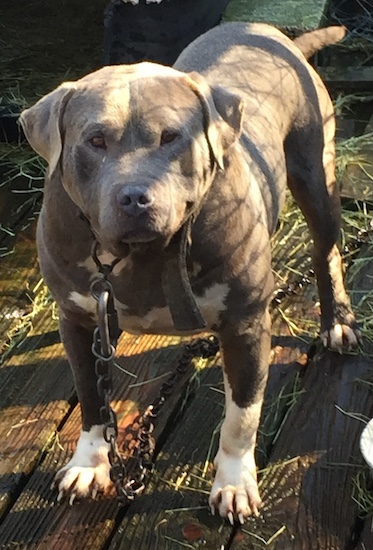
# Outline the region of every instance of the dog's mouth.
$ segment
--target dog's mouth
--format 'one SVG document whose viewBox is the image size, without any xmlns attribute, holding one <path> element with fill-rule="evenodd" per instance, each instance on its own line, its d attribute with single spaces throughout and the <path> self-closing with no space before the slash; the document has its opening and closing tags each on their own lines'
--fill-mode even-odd
<svg viewBox="0 0 373 550">
<path fill-rule="evenodd" d="M 156 231 L 148 230 L 133 230 L 127 232 L 121 236 L 120 242 L 126 244 L 149 243 L 159 239 L 159 235 Z"/>
</svg>

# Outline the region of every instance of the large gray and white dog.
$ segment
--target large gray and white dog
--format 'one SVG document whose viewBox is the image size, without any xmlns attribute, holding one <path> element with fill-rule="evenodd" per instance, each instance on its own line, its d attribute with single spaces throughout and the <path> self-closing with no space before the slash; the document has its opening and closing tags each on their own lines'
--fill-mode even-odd
<svg viewBox="0 0 373 550">
<path fill-rule="evenodd" d="M 257 514 L 261 502 L 258 490 L 254 452 L 268 368 L 271 330 L 268 308 L 273 289 L 270 244 L 288 184 L 308 223 L 314 243 L 313 259 L 321 302 L 321 332 L 324 342 L 336 350 L 355 345 L 359 335 L 344 287 L 338 246 L 340 207 L 334 167 L 334 117 L 331 101 L 322 82 L 305 58 L 317 49 L 342 37 L 345 31 L 333 27 L 291 40 L 269 25 L 231 23 L 213 29 L 188 46 L 172 68 L 150 63 L 106 67 L 77 81 L 64 83 L 22 114 L 21 119 L 29 143 L 49 164 L 37 238 L 42 272 L 58 304 L 62 339 L 73 371 L 83 419 L 82 432 L 73 458 L 55 477 L 60 497 L 85 497 L 109 487 L 108 445 L 103 438 L 91 342 L 96 320 L 96 303 L 89 293 L 90 281 L 97 270 L 90 254 L 93 233 L 100 244 L 99 258 L 106 263 L 119 259 L 111 275 L 121 330 L 137 333 L 165 333 L 196 332 L 204 327 L 197 316 L 205 319 L 206 329 L 218 334 L 223 358 L 226 407 L 215 464 L 216 472 L 209 503 L 221 516 L 242 521 L 251 513 Z M 180 295 L 180 308 L 167 265 L 173 249 L 179 254 L 188 239 L 185 274 L 192 289 L 195 308 L 188 311 L 191 296 Z M 183 278 L 181 261 L 176 277 Z M 190 234 L 182 230 L 191 224 Z"/>
</svg>

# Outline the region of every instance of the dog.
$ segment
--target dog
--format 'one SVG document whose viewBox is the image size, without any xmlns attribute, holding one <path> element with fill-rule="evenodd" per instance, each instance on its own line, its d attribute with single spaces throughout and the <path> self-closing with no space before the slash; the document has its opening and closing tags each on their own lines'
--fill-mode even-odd
<svg viewBox="0 0 373 550">
<path fill-rule="evenodd" d="M 105 67 L 75 82 L 66 82 L 23 112 L 20 120 L 29 143 L 48 163 L 44 200 L 37 228 L 37 244 L 43 276 L 59 306 L 61 336 L 72 370 L 82 410 L 82 430 L 73 459 L 55 475 L 59 499 L 91 496 L 110 487 L 108 444 L 104 439 L 92 350 L 92 334 L 97 321 L 96 304 L 89 291 L 90 281 L 97 271 L 90 253 L 93 237 L 99 242 L 99 257 L 103 263 L 117 262 L 109 278 L 113 286 L 121 330 L 137 334 L 147 333 L 194 334 L 206 329 L 218 335 L 222 356 L 226 407 L 215 464 L 216 472 L 209 500 L 211 510 L 226 518 L 243 523 L 250 514 L 258 515 L 260 506 L 254 451 L 268 371 L 271 337 L 269 306 L 273 291 L 270 239 L 275 230 L 288 185 L 308 223 L 314 244 L 313 259 L 321 306 L 321 336 L 324 344 L 338 351 L 356 345 L 360 335 L 344 286 L 338 241 L 340 229 L 340 200 L 335 180 L 334 121 L 333 106 L 324 85 L 306 58 L 319 48 L 340 40 L 346 32 L 341 28 L 331 27 L 305 34 L 292 41 L 274 27 L 264 24 L 226 23 L 207 32 L 187 47 L 172 68 L 151 63 Z"/>
</svg>

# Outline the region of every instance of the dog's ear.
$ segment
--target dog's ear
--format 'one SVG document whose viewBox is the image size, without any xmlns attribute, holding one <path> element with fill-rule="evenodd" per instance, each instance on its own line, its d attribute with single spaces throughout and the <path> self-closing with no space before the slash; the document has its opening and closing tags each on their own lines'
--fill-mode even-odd
<svg viewBox="0 0 373 550">
<path fill-rule="evenodd" d="M 48 162 L 49 166 L 49 174 L 51 175 L 56 168 L 60 158 L 62 150 L 61 125 L 62 116 L 66 105 L 69 99 L 76 89 L 74 83 L 66 82 L 53 91 L 42 98 L 33 106 L 23 111 L 20 116 L 20 121 L 26 137 L 32 148 Z"/>
<path fill-rule="evenodd" d="M 205 116 L 205 131 L 211 150 L 220 169 L 224 169 L 223 157 L 225 153 L 229 148 L 240 136 L 242 129 L 244 102 L 242 98 L 222 87 L 218 86 L 210 87 L 205 78 L 198 73 L 194 72 L 188 75 L 188 81 L 190 86 L 199 98 L 203 107 Z"/>
</svg>

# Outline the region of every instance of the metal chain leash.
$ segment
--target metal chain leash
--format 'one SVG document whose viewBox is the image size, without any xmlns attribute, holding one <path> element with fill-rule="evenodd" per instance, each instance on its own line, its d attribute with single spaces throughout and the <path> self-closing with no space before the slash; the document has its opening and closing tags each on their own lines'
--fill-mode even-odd
<svg viewBox="0 0 373 550">
<path fill-rule="evenodd" d="M 280 304 L 285 298 L 296 295 L 307 285 L 314 283 L 315 279 L 315 273 L 313 267 L 305 267 L 306 271 L 298 276 L 294 277 L 291 281 L 275 289 L 271 304 L 274 308 Z M 344 257 L 348 268 L 351 264 L 353 255 L 361 250 L 363 246 L 368 244 L 371 240 L 373 235 L 373 226 L 372 222 L 369 228 L 363 228 L 357 231 L 357 234 L 344 243 L 344 245 L 341 251 Z M 308 263 L 311 264 L 311 258 L 308 258 Z"/>
<path fill-rule="evenodd" d="M 94 331 L 92 348 L 92 352 L 95 357 L 95 370 L 97 378 L 97 390 L 104 403 L 100 410 L 101 419 L 103 426 L 103 437 L 109 445 L 108 457 L 110 465 L 110 477 L 115 487 L 118 500 L 121 504 L 126 504 L 143 491 L 145 474 L 152 469 L 155 446 L 155 442 L 152 435 L 154 428 L 154 420 L 159 414 L 164 404 L 186 372 L 192 359 L 198 356 L 205 358 L 215 356 L 219 348 L 217 339 L 213 336 L 197 340 L 185 345 L 182 355 L 178 361 L 175 369 L 166 381 L 161 386 L 158 397 L 147 408 L 130 426 L 131 431 L 136 435 L 137 443 L 133 456 L 125 461 L 119 451 L 117 442 L 118 432 L 117 416 L 111 405 L 111 400 L 113 388 L 112 379 L 112 373 L 117 342 L 120 334 L 117 314 L 114 303 L 114 295 L 113 288 L 108 278 L 118 260 L 109 265 L 100 263 L 97 252 L 99 244 L 95 240 L 92 250 L 92 257 L 98 268 L 98 273 L 92 281 L 90 290 L 92 295 L 97 302 L 98 324 Z"/>
</svg>

